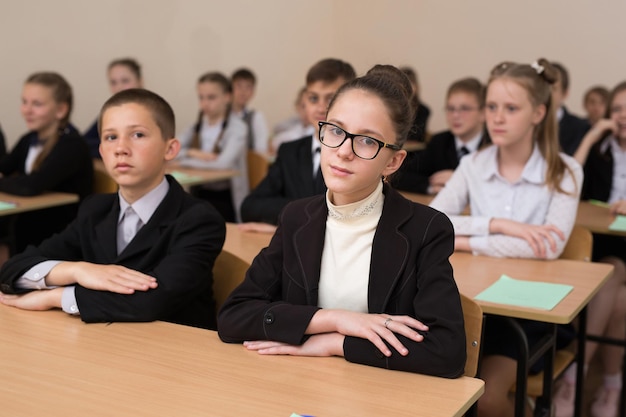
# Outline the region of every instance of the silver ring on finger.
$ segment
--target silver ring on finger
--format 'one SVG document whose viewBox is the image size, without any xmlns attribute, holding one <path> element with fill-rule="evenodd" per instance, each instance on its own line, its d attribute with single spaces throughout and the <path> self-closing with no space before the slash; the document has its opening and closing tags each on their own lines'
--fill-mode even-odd
<svg viewBox="0 0 626 417">
<path fill-rule="evenodd" d="M 389 322 L 393 321 L 393 319 L 391 318 L 387 318 L 384 323 L 384 327 L 388 329 L 389 329 L 388 326 Z"/>
</svg>

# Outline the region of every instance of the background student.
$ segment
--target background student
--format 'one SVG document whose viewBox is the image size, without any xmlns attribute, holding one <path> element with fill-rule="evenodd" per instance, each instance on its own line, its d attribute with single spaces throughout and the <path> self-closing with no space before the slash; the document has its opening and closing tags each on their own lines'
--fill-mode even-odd
<svg viewBox="0 0 626 417">
<path fill-rule="evenodd" d="M 322 145 L 320 166 L 328 187 L 327 193 L 296 201 L 287 206 L 280 217 L 280 224 L 269 246 L 257 256 L 241 285 L 231 294 L 218 315 L 218 333 L 225 342 L 245 342 L 245 347 L 261 354 L 281 354 L 307 356 L 343 356 L 349 361 L 385 368 L 425 373 L 447 377 L 457 377 L 463 373 L 466 356 L 462 313 L 459 296 L 448 259 L 453 250 L 453 233 L 448 219 L 439 212 L 409 201 L 383 182 L 398 169 L 406 154 L 401 148 L 412 125 L 415 106 L 409 81 L 398 69 L 388 66 L 376 66 L 365 76 L 345 84 L 331 101 L 325 122 L 319 122 L 319 139 Z"/>
<path fill-rule="evenodd" d="M 62 192 L 76 194 L 82 199 L 91 193 L 93 170 L 87 147 L 80 135 L 70 122 L 73 100 L 72 89 L 66 80 L 59 74 L 52 72 L 39 72 L 29 76 L 25 82 L 22 91 L 22 103 L 20 109 L 28 130 L 19 140 L 10 153 L 0 159 L 0 191 L 22 196 L 38 195 L 48 191 Z M 52 208 L 19 214 L 11 219 L 3 217 L 4 232 L 12 237 L 15 251 L 21 251 L 29 244 L 39 244 L 43 239 L 51 234 L 62 230 L 76 215 L 78 204 L 71 204 Z"/>
<path fill-rule="evenodd" d="M 197 122 L 180 136 L 182 147 L 179 162 L 182 166 L 207 169 L 231 169 L 239 171 L 238 175 L 232 179 L 193 188 L 193 194 L 210 202 L 214 205 L 227 222 L 233 222 L 238 221 L 239 217 L 238 211 L 242 201 L 248 193 L 247 164 L 246 152 L 247 128 L 242 120 L 231 113 L 230 108 L 232 93 L 230 81 L 222 74 L 217 72 L 209 72 L 200 77 L 197 84 L 197 89 L 200 109 Z"/>
<path fill-rule="evenodd" d="M 436 194 L 443 188 L 458 165 L 461 158 L 489 143 L 488 137 L 484 131 L 484 88 L 480 81 L 474 78 L 464 78 L 451 84 L 447 92 L 445 112 L 449 130 L 437 134 L 432 137 L 423 151 L 418 153 L 417 157 L 405 162 L 394 180 L 394 186 L 399 189 L 424 194 Z"/>
<path fill-rule="evenodd" d="M 582 199 L 593 199 L 609 203 L 611 212 L 626 216 L 626 81 L 615 86 L 608 99 L 607 118 L 599 120 L 585 136 L 574 156 L 584 167 L 585 177 L 582 194 Z M 593 260 L 613 264 L 614 271 L 611 277 L 590 302 L 588 308 L 587 334 L 602 335 L 624 341 L 626 333 L 626 238 L 599 234 L 594 234 L 593 243 Z M 600 348 L 604 377 L 590 409 L 592 417 L 608 417 L 617 416 L 622 384 L 621 374 L 623 355 L 623 348 L 606 344 Z M 558 417 L 573 416 L 574 408 L 576 373 L 576 366 L 571 366 L 564 374 L 561 384 L 555 394 L 554 401 Z M 588 343 L 585 352 L 584 373 L 597 350 L 598 343 Z"/>
<path fill-rule="evenodd" d="M 402 67 L 401 70 L 408 78 L 411 83 L 414 93 L 417 99 L 418 105 L 413 126 L 410 131 L 408 138 L 408 140 L 420 142 L 425 142 L 428 134 L 427 126 L 428 128 L 428 121 L 431 112 L 429 107 L 420 101 L 420 88 L 417 73 L 412 67 Z"/>
<path fill-rule="evenodd" d="M 232 89 L 232 106 L 231 111 L 243 120 L 248 128 L 247 144 L 249 149 L 265 154 L 268 150 L 269 134 L 269 130 L 264 116 L 260 111 L 251 109 L 248 107 L 255 93 L 256 85 L 256 77 L 249 69 L 241 68 L 233 72 L 231 77 Z"/>
<path fill-rule="evenodd" d="M 176 156 L 180 145 L 174 137 L 175 127 L 174 114 L 169 104 L 158 95 L 143 89 L 129 89 L 114 95 L 104 105 L 99 119 L 102 139 L 100 150 L 106 170 L 119 186 L 118 194 L 96 194 L 82 204 L 76 220 L 64 231 L 49 238 L 38 247 L 31 246 L 24 252 L 10 259 L 0 272 L 0 303 L 29 310 L 43 310 L 59 308 L 70 314 L 79 314 L 84 322 L 138 321 L 162 320 L 206 328 L 215 328 L 215 306 L 212 297 L 212 269 L 214 261 L 221 250 L 225 236 L 225 225 L 216 210 L 207 203 L 189 196 L 171 176 L 165 176 L 165 164 Z"/>
<path fill-rule="evenodd" d="M 122 58 L 111 61 L 107 68 L 107 75 L 110 91 L 112 95 L 123 90 L 133 88 L 143 88 L 143 83 L 140 64 L 135 60 L 131 58 Z M 84 133 L 84 138 L 88 145 L 91 157 L 95 159 L 101 159 L 99 152 L 100 139 L 98 133 L 97 120 Z"/>
<path fill-rule="evenodd" d="M 578 117 L 570 113 L 567 109 L 564 104 L 569 92 L 570 81 L 569 72 L 562 64 L 554 62 L 553 65 L 559 71 L 559 76 L 554 88 L 554 97 L 557 107 L 557 111 L 556 116 L 559 122 L 558 129 L 559 141 L 562 151 L 569 155 L 573 155 L 590 127 L 589 123 L 585 120 Z"/>
<path fill-rule="evenodd" d="M 311 136 L 315 134 L 316 128 L 312 125 L 309 122 L 306 109 L 306 87 L 304 87 L 299 90 L 295 103 L 296 115 L 289 119 L 284 121 L 275 127 L 275 133 L 270 143 L 270 152 L 275 155 L 282 143 L 289 142 L 308 136 Z"/>
<path fill-rule="evenodd" d="M 6 143 L 4 134 L 0 125 L 0 158 L 6 155 L 7 151 L 6 150 Z"/>
<path fill-rule="evenodd" d="M 595 125 L 599 120 L 604 118 L 607 110 L 609 96 L 609 92 L 604 86 L 594 86 L 587 90 L 583 99 L 583 104 L 585 111 L 587 114 L 587 120 L 590 125 L 591 126 Z"/>
<path fill-rule="evenodd" d="M 486 103 L 486 124 L 493 145 L 464 158 L 450 180 L 432 202 L 431 206 L 448 214 L 454 226 L 456 250 L 497 257 L 512 257 L 556 259 L 563 250 L 574 224 L 582 181 L 582 169 L 574 159 L 559 152 L 556 120 L 551 92 L 553 83 L 558 79 L 558 72 L 547 60 L 541 59 L 532 65 L 503 63 L 493 69 L 487 86 Z M 485 393 L 478 401 L 479 416 L 513 415 L 513 402 L 509 392 L 515 382 L 518 350 L 509 327 L 495 316 L 487 319 L 480 378 L 486 380 Z M 520 321 L 532 346 L 548 331 L 544 324 L 530 321 Z M 461 214 L 469 203 L 471 216 Z M 570 341 L 560 337 L 558 341 L 560 347 Z"/>
<path fill-rule="evenodd" d="M 255 222 L 244 226 L 248 230 L 273 232 L 278 221 L 279 214 L 290 201 L 323 193 L 326 189 L 322 175 L 319 169 L 319 142 L 311 135 L 295 141 L 287 143 L 280 147 L 275 161 L 269 168 L 268 174 L 261 182 L 245 199 L 241 207 L 243 222 Z M 325 118 L 328 106 L 336 91 L 345 83 L 355 78 L 355 71 L 349 63 L 337 59 L 329 58 L 320 61 L 310 68 L 306 76 L 305 108 L 309 122 L 317 131 L 317 123 Z"/>
</svg>

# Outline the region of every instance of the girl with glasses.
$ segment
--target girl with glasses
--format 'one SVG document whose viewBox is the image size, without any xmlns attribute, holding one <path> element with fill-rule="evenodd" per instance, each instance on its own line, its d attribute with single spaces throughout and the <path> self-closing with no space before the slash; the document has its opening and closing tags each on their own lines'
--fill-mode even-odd
<svg viewBox="0 0 626 417">
<path fill-rule="evenodd" d="M 253 262 L 244 281 L 230 296 L 218 315 L 218 331 L 223 342 L 243 343 L 247 348 L 260 354 L 315 356 L 344 356 L 348 361 L 380 367 L 456 378 L 463 373 L 466 354 L 461 304 L 448 259 L 453 250 L 453 232 L 449 220 L 439 212 L 408 201 L 386 184 L 384 179 L 394 173 L 403 162 L 406 152 L 401 149 L 413 122 L 415 106 L 409 81 L 398 69 L 390 66 L 376 66 L 363 77 L 354 80 L 341 87 L 329 105 L 325 122 L 320 123 L 321 168 L 328 190 L 326 194 L 295 201 L 283 209 L 276 232 L 268 248 L 264 249 Z"/>
</svg>

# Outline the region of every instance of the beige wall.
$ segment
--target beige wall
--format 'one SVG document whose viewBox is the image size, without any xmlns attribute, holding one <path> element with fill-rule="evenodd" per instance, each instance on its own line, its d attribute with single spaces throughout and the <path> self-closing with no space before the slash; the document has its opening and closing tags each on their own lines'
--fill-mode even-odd
<svg viewBox="0 0 626 417">
<path fill-rule="evenodd" d="M 334 56 L 349 60 L 360 74 L 376 63 L 409 64 L 419 70 L 423 100 L 432 108 L 431 131 L 445 128 L 442 110 L 445 91 L 451 80 L 470 75 L 485 79 L 490 68 L 501 60 L 531 61 L 541 56 L 561 61 L 571 70 L 572 84 L 568 105 L 575 111 L 581 111 L 581 97 L 585 89 L 596 82 L 611 86 L 626 78 L 626 61 L 622 46 L 623 17 L 626 13 L 626 2 L 619 0 L 597 2 L 564 0 L 511 2 L 498 0 L 467 1 L 463 0 L 320 0 L 313 2 L 286 0 L 110 0 L 102 1 L 70 0 L 4 0 L 0 14 L 0 122 L 11 145 L 25 130 L 19 111 L 21 85 L 27 74 L 40 70 L 55 70 L 65 75 L 74 88 L 76 102 L 73 120 L 80 129 L 86 128 L 94 119 L 99 107 L 108 96 L 104 70 L 111 59 L 126 56 L 136 57 L 143 66 L 146 86 L 167 98 L 177 112 L 179 131 L 193 122 L 196 112 L 195 79 L 208 69 L 229 72 L 243 64 L 255 70 L 260 81 L 254 105 L 265 112 L 271 124 L 290 115 L 294 93 L 303 82 L 306 69 L 318 59 Z"/>
</svg>

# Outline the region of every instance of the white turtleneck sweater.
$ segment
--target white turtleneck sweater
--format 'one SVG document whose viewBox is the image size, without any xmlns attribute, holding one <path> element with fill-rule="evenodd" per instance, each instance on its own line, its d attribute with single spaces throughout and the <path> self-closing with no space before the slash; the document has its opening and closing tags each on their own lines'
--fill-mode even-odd
<svg viewBox="0 0 626 417">
<path fill-rule="evenodd" d="M 372 246 L 374 235 L 382 212 L 384 200 L 382 180 L 375 191 L 363 200 L 342 206 L 336 206 L 331 203 L 329 198 L 330 190 L 327 194 L 328 216 L 326 224 L 325 240 L 321 263 L 321 271 L 319 285 L 319 307 L 339 309 L 368 313 L 368 288 Z"/>
</svg>

